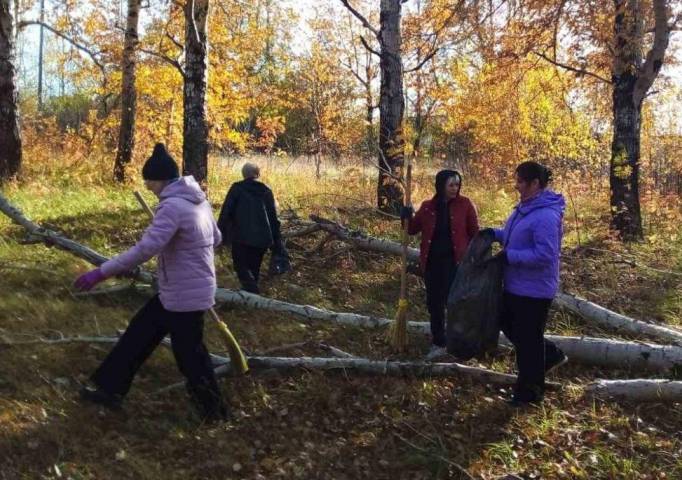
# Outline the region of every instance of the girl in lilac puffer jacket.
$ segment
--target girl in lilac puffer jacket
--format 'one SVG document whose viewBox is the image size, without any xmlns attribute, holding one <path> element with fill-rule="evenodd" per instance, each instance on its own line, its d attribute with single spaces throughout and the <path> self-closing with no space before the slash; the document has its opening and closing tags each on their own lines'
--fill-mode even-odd
<svg viewBox="0 0 682 480">
<path fill-rule="evenodd" d="M 77 279 L 76 287 L 86 291 L 108 277 L 129 272 L 153 257 L 158 256 L 158 276 L 159 294 L 150 299 L 133 318 L 122 337 L 91 378 L 94 385 L 81 390 L 81 398 L 113 408 L 119 408 L 130 387 L 137 370 L 165 336 L 170 334 L 174 354 L 180 371 L 185 375 L 190 396 L 202 417 L 208 420 L 219 420 L 228 417 L 229 413 L 224 405 L 214 375 L 210 357 L 203 343 L 203 313 L 213 306 L 216 287 L 214 250 L 221 242 L 221 236 L 206 196 L 192 176 L 180 177 L 177 165 L 162 144 L 157 144 L 152 155 L 145 164 L 142 171 L 146 186 L 160 199 L 152 223 L 133 247 Z"/>
</svg>

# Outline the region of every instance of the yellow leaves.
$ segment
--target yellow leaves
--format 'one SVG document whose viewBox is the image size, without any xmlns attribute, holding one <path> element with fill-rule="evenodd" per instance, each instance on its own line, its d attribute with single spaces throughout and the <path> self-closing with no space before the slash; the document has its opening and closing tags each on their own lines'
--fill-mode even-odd
<svg viewBox="0 0 682 480">
<path fill-rule="evenodd" d="M 273 148 L 278 136 L 285 131 L 285 120 L 283 116 L 275 116 L 273 117 L 259 117 L 256 121 L 256 126 L 259 133 L 258 137 L 255 143 L 255 146 L 262 149 L 268 154 Z"/>
</svg>

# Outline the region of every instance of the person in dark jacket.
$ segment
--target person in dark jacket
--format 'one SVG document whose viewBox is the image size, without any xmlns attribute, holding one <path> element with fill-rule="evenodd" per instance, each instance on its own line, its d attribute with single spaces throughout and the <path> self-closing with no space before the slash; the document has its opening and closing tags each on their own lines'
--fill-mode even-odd
<svg viewBox="0 0 682 480">
<path fill-rule="evenodd" d="M 251 163 L 245 163 L 242 169 L 243 181 L 235 182 L 229 189 L 219 216 L 218 225 L 223 235 L 223 244 L 232 246 L 232 254 L 233 264 L 243 290 L 253 293 L 259 294 L 258 284 L 263 256 L 270 247 L 274 250 L 283 249 L 280 231 L 280 223 L 277 216 L 273 193 L 266 185 L 257 180 L 260 175 L 259 167 Z"/>
<path fill-rule="evenodd" d="M 541 402 L 544 394 L 546 373 L 567 361 L 567 356 L 551 342 L 543 337 L 550 306 L 558 288 L 560 253 L 562 237 L 562 222 L 565 203 L 563 196 L 546 188 L 551 179 L 551 171 L 537 162 L 528 161 L 520 164 L 516 169 L 516 189 L 519 193 L 520 200 L 502 229 L 485 229 L 484 232 L 502 244 L 503 250 L 494 258 L 504 263 L 504 287 L 501 326 L 504 333 L 515 346 L 518 377 L 510 403 L 515 406 Z"/>
<path fill-rule="evenodd" d="M 461 260 L 470 242 L 478 232 L 479 228 L 476 209 L 471 201 L 460 193 L 462 178 L 459 172 L 452 170 L 442 170 L 436 174 L 435 185 L 436 193 L 432 199 L 423 202 L 420 208 L 414 216 L 411 206 L 403 207 L 400 219 L 408 221 L 408 233 L 414 235 L 421 232 L 420 265 L 426 286 L 427 304 L 430 317 L 432 340 L 432 347 L 426 358 L 432 360 L 446 353 L 445 314 L 448 293 L 455 276 L 458 264 Z"/>
</svg>

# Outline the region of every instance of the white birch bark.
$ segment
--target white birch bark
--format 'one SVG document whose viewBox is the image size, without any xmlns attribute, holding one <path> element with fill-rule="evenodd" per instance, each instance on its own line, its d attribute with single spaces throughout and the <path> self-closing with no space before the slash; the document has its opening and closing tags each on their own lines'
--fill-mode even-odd
<svg viewBox="0 0 682 480">
<path fill-rule="evenodd" d="M 616 330 L 630 333 L 645 334 L 676 345 L 682 345 L 682 332 L 670 327 L 643 322 L 612 311 L 574 295 L 570 295 L 563 293 L 558 293 L 555 299 L 555 304 L 565 308 L 596 324 Z"/>
<path fill-rule="evenodd" d="M 676 381 L 664 379 L 634 379 L 632 380 L 598 380 L 588 385 L 585 389 L 585 393 L 591 397 L 606 400 L 621 400 L 637 402 L 682 402 L 682 381 Z"/>
</svg>

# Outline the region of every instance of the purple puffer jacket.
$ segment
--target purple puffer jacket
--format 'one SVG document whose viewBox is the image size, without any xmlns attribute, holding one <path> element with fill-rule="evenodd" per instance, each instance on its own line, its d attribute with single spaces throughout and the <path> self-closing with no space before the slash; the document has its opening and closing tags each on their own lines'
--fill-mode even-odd
<svg viewBox="0 0 682 480">
<path fill-rule="evenodd" d="M 221 244 L 221 235 L 214 219 L 212 210 L 204 193 L 192 176 L 186 176 L 168 185 L 162 191 L 153 221 L 136 244 L 128 250 L 101 265 L 102 272 L 107 276 L 121 274 L 132 270 L 158 254 L 158 279 L 161 303 L 166 310 L 180 312 L 206 310 L 213 306 L 216 287 L 214 256 L 214 247 Z"/>
<path fill-rule="evenodd" d="M 565 205 L 563 196 L 548 190 L 542 190 L 539 194 L 517 205 L 507 221 L 503 229 L 495 229 L 496 238 L 503 246 L 506 251 L 508 262 L 504 270 L 505 291 L 517 295 L 538 298 L 554 298 L 559 284 L 559 264 L 562 235 L 562 222 Z"/>
</svg>

